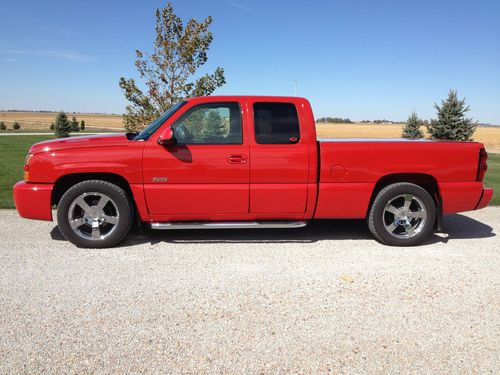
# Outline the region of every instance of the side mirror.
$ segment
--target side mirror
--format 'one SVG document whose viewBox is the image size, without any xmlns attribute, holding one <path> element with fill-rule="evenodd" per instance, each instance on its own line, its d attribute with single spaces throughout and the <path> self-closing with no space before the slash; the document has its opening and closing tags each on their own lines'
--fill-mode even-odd
<svg viewBox="0 0 500 375">
<path fill-rule="evenodd" d="M 157 143 L 160 145 L 168 146 L 173 145 L 175 145 L 177 141 L 176 140 L 175 138 L 173 129 L 169 126 L 161 135 L 158 139 Z"/>
</svg>

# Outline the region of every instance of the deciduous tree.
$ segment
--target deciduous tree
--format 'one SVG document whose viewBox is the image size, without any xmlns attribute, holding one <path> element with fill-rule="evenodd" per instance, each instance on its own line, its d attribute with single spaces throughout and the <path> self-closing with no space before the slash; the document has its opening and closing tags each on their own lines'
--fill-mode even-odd
<svg viewBox="0 0 500 375">
<path fill-rule="evenodd" d="M 224 70 L 218 66 L 213 73 L 199 76 L 198 71 L 207 61 L 207 53 L 214 37 L 208 29 L 213 20 L 211 16 L 200 22 L 193 18 L 189 20 L 186 24 L 175 14 L 171 3 L 167 3 L 165 7 L 156 10 L 156 37 L 151 55 L 136 49 L 136 60 L 135 64 L 141 79 L 145 80 L 146 91 L 141 90 L 133 79 L 120 78 L 119 84 L 123 91 L 126 98 L 130 103 L 127 107 L 124 116 L 125 129 L 132 132 L 140 130 L 182 98 L 197 96 L 209 95 L 225 83 Z"/>
</svg>

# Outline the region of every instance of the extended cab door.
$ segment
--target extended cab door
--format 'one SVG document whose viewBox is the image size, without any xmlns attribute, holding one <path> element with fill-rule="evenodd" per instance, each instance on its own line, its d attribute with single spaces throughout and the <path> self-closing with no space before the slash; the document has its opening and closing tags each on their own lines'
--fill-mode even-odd
<svg viewBox="0 0 500 375">
<path fill-rule="evenodd" d="M 243 131 L 242 108 L 244 101 L 210 102 L 206 98 L 201 102 L 196 99 L 189 101 L 182 115 L 173 121 L 172 128 L 178 144 L 171 146 L 158 145 L 156 138 L 148 141 L 144 151 L 143 164 L 145 193 L 149 211 L 159 219 L 158 214 L 165 220 L 208 220 L 219 214 L 248 214 L 249 206 L 249 140 Z"/>
<path fill-rule="evenodd" d="M 300 214 L 305 213 L 307 207 L 309 168 L 310 161 L 309 155 L 308 130 L 305 126 L 306 120 L 302 112 L 303 107 L 298 100 L 282 98 L 266 101 L 256 98 L 248 101 L 249 115 L 252 127 L 250 162 L 251 166 L 250 175 L 250 214 L 271 214 L 278 218 L 296 217 Z"/>
</svg>

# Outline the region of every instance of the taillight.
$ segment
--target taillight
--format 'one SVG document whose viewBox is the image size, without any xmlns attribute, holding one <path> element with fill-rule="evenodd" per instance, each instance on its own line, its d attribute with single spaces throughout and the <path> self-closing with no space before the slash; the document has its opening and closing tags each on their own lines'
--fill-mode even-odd
<svg viewBox="0 0 500 375">
<path fill-rule="evenodd" d="M 488 155 L 485 149 L 481 148 L 479 151 L 479 160 L 476 180 L 479 181 L 483 181 L 485 173 L 486 173 L 487 169 L 487 161 Z"/>
<path fill-rule="evenodd" d="M 24 181 L 27 182 L 29 181 L 29 165 L 30 161 L 33 156 L 33 154 L 28 154 L 25 159 L 24 168 Z"/>
</svg>

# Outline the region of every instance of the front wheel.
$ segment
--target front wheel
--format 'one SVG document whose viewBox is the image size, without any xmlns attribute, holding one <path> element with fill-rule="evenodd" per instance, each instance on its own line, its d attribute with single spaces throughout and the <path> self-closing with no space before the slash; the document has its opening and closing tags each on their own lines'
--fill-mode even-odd
<svg viewBox="0 0 500 375">
<path fill-rule="evenodd" d="M 111 247 L 122 241 L 129 231 L 133 220 L 133 212 L 132 205 L 125 191 L 121 188 L 107 181 L 95 180 L 88 180 L 76 184 L 66 191 L 59 202 L 57 213 L 58 225 L 64 237 L 78 247 L 89 248 L 98 248 Z"/>
<path fill-rule="evenodd" d="M 368 226 L 371 232 L 378 241 L 385 244 L 396 246 L 410 246 L 418 244 L 431 234 L 436 220 L 436 206 L 433 199 L 426 190 L 419 186 L 411 183 L 395 183 L 384 188 L 377 195 L 372 205 L 368 218 Z"/>
</svg>

